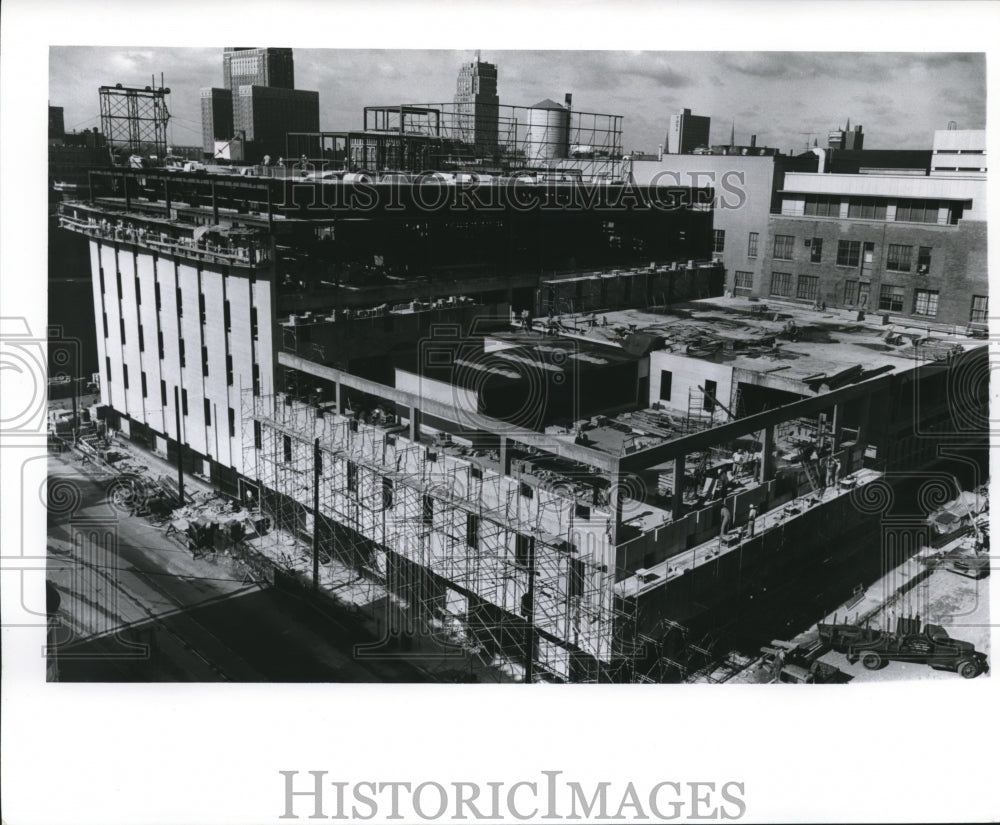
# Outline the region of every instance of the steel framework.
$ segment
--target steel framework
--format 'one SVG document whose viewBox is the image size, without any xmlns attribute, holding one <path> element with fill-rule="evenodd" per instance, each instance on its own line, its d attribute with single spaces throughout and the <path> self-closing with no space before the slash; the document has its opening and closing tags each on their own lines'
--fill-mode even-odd
<svg viewBox="0 0 1000 825">
<path fill-rule="evenodd" d="M 109 148 L 112 152 L 117 148 L 124 148 L 134 154 L 151 153 L 162 159 L 167 154 L 167 125 L 170 117 L 165 98 L 171 90 L 161 86 L 131 87 L 120 84 L 99 87 L 102 130 L 107 139 Z"/>
</svg>

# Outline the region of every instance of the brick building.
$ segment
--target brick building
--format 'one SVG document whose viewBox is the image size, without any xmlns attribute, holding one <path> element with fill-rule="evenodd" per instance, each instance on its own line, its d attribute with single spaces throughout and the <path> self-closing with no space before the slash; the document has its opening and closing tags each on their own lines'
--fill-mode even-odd
<svg viewBox="0 0 1000 825">
<path fill-rule="evenodd" d="M 751 295 L 878 312 L 933 324 L 963 325 L 986 322 L 988 293 L 985 195 L 986 185 L 984 179 L 874 175 L 851 175 L 792 173 L 786 175 L 780 195 L 779 213 L 770 215 L 768 237 L 759 250 L 761 279 L 751 289 Z"/>
</svg>

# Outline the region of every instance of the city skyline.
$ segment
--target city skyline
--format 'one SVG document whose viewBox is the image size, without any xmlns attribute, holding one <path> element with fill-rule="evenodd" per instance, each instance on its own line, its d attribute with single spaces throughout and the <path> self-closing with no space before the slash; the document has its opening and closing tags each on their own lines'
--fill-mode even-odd
<svg viewBox="0 0 1000 825">
<path fill-rule="evenodd" d="M 985 128 L 985 56 L 981 53 L 779 52 L 665 52 L 484 50 L 482 60 L 497 64 L 500 103 L 529 106 L 541 99 L 572 93 L 576 110 L 624 115 L 624 149 L 657 152 L 671 115 L 683 108 L 712 119 L 711 143 L 728 144 L 734 121 L 736 144 L 747 144 L 755 134 L 759 145 L 800 152 L 815 141 L 825 146 L 827 131 L 852 123 L 864 125 L 868 148 L 929 148 L 935 130 L 947 128 L 949 120 L 968 130 Z M 171 145 L 198 145 L 200 132 L 199 88 L 222 85 L 222 48 L 113 48 L 109 47 L 51 47 L 49 101 L 64 108 L 67 131 L 100 126 L 97 87 L 103 84 L 145 85 L 163 72 L 169 95 Z M 453 99 L 460 66 L 474 58 L 474 50 L 295 49 L 296 87 L 320 91 L 320 128 L 331 132 L 361 128 L 363 106 L 413 102 L 441 102 Z"/>
</svg>

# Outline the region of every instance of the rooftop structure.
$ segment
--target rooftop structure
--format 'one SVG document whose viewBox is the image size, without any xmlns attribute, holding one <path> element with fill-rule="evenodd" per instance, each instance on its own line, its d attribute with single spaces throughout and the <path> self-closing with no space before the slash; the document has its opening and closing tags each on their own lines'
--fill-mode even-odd
<svg viewBox="0 0 1000 825">
<path fill-rule="evenodd" d="M 310 162 L 329 170 L 378 172 L 385 171 L 424 172 L 429 170 L 477 172 L 483 174 L 543 173 L 567 179 L 622 179 L 622 116 L 578 111 L 569 108 L 570 94 L 565 105 L 546 99 L 530 107 L 496 105 L 496 152 L 482 152 L 483 146 L 470 139 L 468 103 L 438 103 L 364 107 L 363 131 L 288 135 L 288 158 L 305 154 Z"/>
</svg>

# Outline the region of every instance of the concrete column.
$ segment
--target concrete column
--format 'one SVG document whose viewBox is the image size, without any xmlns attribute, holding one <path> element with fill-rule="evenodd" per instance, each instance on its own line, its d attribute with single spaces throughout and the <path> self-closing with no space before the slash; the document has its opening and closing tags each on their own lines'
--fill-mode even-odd
<svg viewBox="0 0 1000 825">
<path fill-rule="evenodd" d="M 672 509 L 673 520 L 677 520 L 683 516 L 683 491 L 685 475 L 685 456 L 681 455 L 676 457 L 674 461 L 674 479 Z"/>
<path fill-rule="evenodd" d="M 504 475 L 509 475 L 510 471 L 510 464 L 508 448 L 508 441 L 506 436 L 501 435 L 500 438 L 499 451 L 501 471 Z"/>
<path fill-rule="evenodd" d="M 420 410 L 412 405 L 409 409 L 409 437 L 411 441 L 416 442 L 419 440 L 420 430 Z"/>
<path fill-rule="evenodd" d="M 335 384 L 335 397 L 336 409 L 337 413 L 342 414 L 343 412 L 341 402 L 341 382 L 338 380 Z"/>
<path fill-rule="evenodd" d="M 764 432 L 761 460 L 759 470 L 759 481 L 764 484 L 770 479 L 773 474 L 773 460 L 772 453 L 774 445 L 774 425 L 765 427 Z"/>
<path fill-rule="evenodd" d="M 841 414 L 840 409 L 841 405 L 839 403 L 834 405 L 831 414 L 831 423 L 830 430 L 833 441 L 833 449 L 839 449 L 840 443 L 840 434 Z"/>
</svg>

